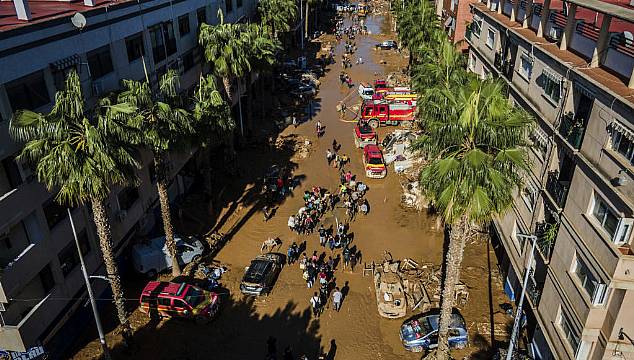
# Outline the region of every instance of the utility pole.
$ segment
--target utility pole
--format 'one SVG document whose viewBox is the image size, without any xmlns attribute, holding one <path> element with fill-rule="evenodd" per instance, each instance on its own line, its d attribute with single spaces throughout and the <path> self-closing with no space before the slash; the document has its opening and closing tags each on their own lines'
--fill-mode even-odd
<svg viewBox="0 0 634 360">
<path fill-rule="evenodd" d="M 304 30 L 303 11 L 303 0 L 300 0 L 300 18 L 301 46 L 302 52 L 304 49 Z"/>
<path fill-rule="evenodd" d="M 74 238 L 78 253 L 80 264 L 90 301 L 96 325 L 99 336 L 99 340 L 103 350 L 104 360 L 111 360 L 110 354 L 109 352 L 104 333 L 99 315 L 97 306 L 92 289 L 89 276 L 88 276 L 83 256 L 77 235 L 74 223 L 70 209 L 67 209 L 71 225 Z"/>
<path fill-rule="evenodd" d="M 514 321 L 513 328 L 506 356 L 506 360 L 511 360 L 513 356 L 513 353 L 516 339 L 518 336 L 521 318 L 522 316 L 522 310 L 528 282 L 531 270 L 531 266 L 533 261 L 537 241 L 537 237 L 535 235 L 531 235 L 517 234 L 516 237 L 523 237 L 532 241 L 531 248 L 528 261 L 525 266 L 525 272 L 523 281 L 522 290 Z"/>
</svg>

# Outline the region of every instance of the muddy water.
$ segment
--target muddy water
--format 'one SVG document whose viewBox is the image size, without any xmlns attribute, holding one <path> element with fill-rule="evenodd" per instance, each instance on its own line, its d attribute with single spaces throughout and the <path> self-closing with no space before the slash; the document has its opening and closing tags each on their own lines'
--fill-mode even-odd
<svg viewBox="0 0 634 360">
<path fill-rule="evenodd" d="M 108 340 L 117 359 L 199 359 L 240 360 L 263 359 L 266 352 L 266 341 L 269 336 L 276 337 L 278 354 L 287 346 L 291 346 L 296 357 L 305 352 L 313 360 L 321 350 L 332 360 L 419 359 L 420 355 L 406 352 L 400 343 L 398 333 L 401 320 L 388 320 L 378 316 L 374 289 L 370 276 L 363 277 L 361 270 L 364 262 L 381 261 L 384 251 L 388 251 L 397 259 L 407 257 L 418 261 L 440 264 L 442 257 L 443 235 L 436 227 L 436 218 L 403 209 L 400 205 L 401 188 L 398 176 L 389 169 L 387 178 L 380 180 L 367 179 L 364 175 L 360 150 L 354 147 L 351 113 L 342 121 L 336 111 L 337 102 L 345 98 L 349 107 L 359 103 L 356 87 L 349 89 L 338 82 L 343 44 L 338 44 L 337 62 L 322 80 L 321 90 L 315 100 L 316 113 L 313 119 L 295 128 L 289 127 L 280 134 L 281 138 L 308 139 L 313 143 L 308 157 L 281 158 L 262 151 L 246 151 L 240 154 L 240 168 L 244 175 L 262 174 L 273 161 L 295 166 L 294 175 L 303 177 L 301 186 L 280 205 L 275 216 L 268 222 L 263 221 L 261 213 L 252 208 L 258 197 L 253 190 L 253 183 L 241 188 L 219 216 L 215 226 L 220 231 L 233 234 L 231 240 L 213 260 L 227 265 L 231 270 L 223 276 L 222 282 L 228 290 L 221 295 L 224 303 L 220 316 L 207 326 L 179 320 L 150 321 L 136 310 L 132 315 L 131 322 L 135 330 L 134 345 L 129 352 L 122 351 L 119 336 L 110 332 Z M 363 257 L 355 272 L 344 272 L 339 269 L 335 273 L 337 285 L 348 291 L 339 314 L 328 308 L 318 320 L 311 317 L 308 300 L 315 289 L 307 289 L 297 265 L 284 267 L 271 295 L 254 299 L 240 295 L 239 284 L 244 269 L 259 252 L 262 241 L 270 236 L 279 236 L 284 242 L 283 253 L 292 241 L 306 241 L 309 255 L 314 250 L 321 252 L 316 234 L 304 237 L 291 233 L 286 225 L 288 217 L 303 205 L 301 197 L 303 191 L 317 185 L 335 190 L 339 178 L 337 171 L 326 164 L 325 152 L 331 145 L 334 137 L 342 146 L 341 152 L 351 156 L 350 170 L 369 185 L 368 197 L 371 209 L 367 216 L 361 216 L 349 226 L 354 235 L 354 244 L 361 250 Z M 486 243 L 468 245 L 465 255 L 463 279 L 471 292 L 471 299 L 461 311 L 466 318 L 472 340 L 478 328 L 486 332 L 492 318 L 501 324 L 505 321 L 503 314 L 489 316 L 502 300 L 502 288 L 494 270 L 489 283 L 489 275 L 496 266 L 492 249 L 488 253 L 493 260 L 488 261 Z M 368 17 L 366 22 L 373 35 L 357 37 L 358 52 L 354 57 L 362 56 L 366 63 L 346 70 L 357 85 L 359 81 L 371 82 L 408 61 L 393 51 L 381 52 L 373 48 L 378 40 L 389 38 L 389 34 L 380 34 L 382 17 Z M 99 351 L 98 341 L 92 341 L 74 357 L 80 359 L 94 358 Z M 318 119 L 326 128 L 325 137 L 315 138 L 315 124 Z M 380 65 L 374 61 L 378 58 L 389 58 L 387 65 Z M 378 131 L 381 138 L 394 128 L 383 128 Z M 457 355 L 468 354 L 478 349 L 471 347 Z M 324 221 L 333 222 L 332 216 Z"/>
</svg>

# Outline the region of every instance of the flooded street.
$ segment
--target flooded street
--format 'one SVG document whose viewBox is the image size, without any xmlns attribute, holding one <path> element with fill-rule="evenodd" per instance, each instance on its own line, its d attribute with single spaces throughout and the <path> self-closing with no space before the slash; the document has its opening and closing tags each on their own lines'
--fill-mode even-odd
<svg viewBox="0 0 634 360">
<path fill-rule="evenodd" d="M 229 184 L 224 196 L 232 199 L 218 216 L 214 230 L 231 235 L 230 242 L 212 259 L 229 267 L 221 282 L 229 291 L 222 299 L 224 304 L 219 317 L 206 326 L 178 320 L 148 321 L 146 316 L 135 311 L 131 318 L 135 328 L 134 347 L 124 352 L 117 344 L 117 337 L 111 334 L 108 339 L 115 358 L 144 359 L 263 359 L 266 353 L 266 342 L 270 335 L 275 337 L 278 354 L 291 345 L 295 358 L 304 353 L 313 360 L 321 350 L 332 360 L 417 359 L 421 356 L 405 351 L 397 333 L 404 319 L 390 320 L 379 317 L 372 277 L 363 275 L 364 263 L 382 262 L 384 251 L 389 251 L 395 259 L 409 258 L 421 263 L 441 264 L 444 238 L 434 216 L 402 208 L 400 178 L 389 165 L 386 179 L 369 179 L 364 176 L 361 150 L 356 148 L 354 142 L 352 112 L 341 121 L 335 107 L 344 98 L 349 108 L 361 102 L 356 92 L 360 81 L 372 83 L 376 79 L 384 78 L 387 72 L 407 63 L 407 59 L 392 50 L 375 50 L 374 45 L 389 36 L 380 33 L 385 27 L 381 16 L 369 16 L 365 22 L 372 35 L 357 35 L 358 51 L 352 56 L 353 64 L 360 55 L 365 63 L 346 70 L 356 86 L 350 88 L 340 85 L 341 57 L 345 49 L 341 40 L 336 48 L 336 62 L 322 79 L 320 90 L 315 99 L 314 118 L 295 127 L 289 126 L 279 134 L 278 139 L 299 142 L 311 140 L 310 153 L 306 158 L 290 153 L 271 153 L 260 150 L 246 150 L 239 153 L 240 172 L 246 177 L 259 178 L 272 163 L 294 168 L 293 174 L 301 179 L 301 184 L 279 207 L 271 220 L 264 222 L 258 197 L 258 180 L 244 180 L 245 184 Z M 362 259 L 354 272 L 342 271 L 340 265 L 335 272 L 337 286 L 344 287 L 344 299 L 340 313 L 328 307 L 319 318 L 313 318 L 310 312 L 309 297 L 319 288 L 308 289 L 297 264 L 284 267 L 271 294 L 257 298 L 241 296 L 239 285 L 245 268 L 260 251 L 260 246 L 267 237 L 279 237 L 283 242 L 281 252 L 285 253 L 289 243 L 307 241 L 306 254 L 326 250 L 319 246 L 317 233 L 305 236 L 291 232 L 287 225 L 288 216 L 295 214 L 303 204 L 302 193 L 316 185 L 335 191 L 339 182 L 339 170 L 327 165 L 326 152 L 331 146 L 334 138 L 342 145 L 340 152 L 350 157 L 349 170 L 370 187 L 367 196 L 371 208 L 368 216 L 358 215 L 348 230 L 354 234 L 354 243 L 362 253 Z M 470 292 L 469 302 L 460 310 L 467 322 L 471 346 L 455 353 L 456 358 L 480 351 L 474 340 L 483 348 L 504 338 L 502 329 L 509 318 L 498 309 L 504 300 L 493 249 L 488 248 L 485 240 L 467 245 L 462 278 Z M 90 358 L 90 351 L 99 348 L 94 341 L 76 355 L 78 359 Z M 316 120 L 325 126 L 325 137 L 317 138 L 315 132 Z M 395 128 L 379 128 L 379 140 Z M 334 41 L 333 35 L 326 35 L 324 41 Z M 386 58 L 387 66 L 377 62 Z M 493 340 L 490 332 L 497 333 Z"/>
</svg>

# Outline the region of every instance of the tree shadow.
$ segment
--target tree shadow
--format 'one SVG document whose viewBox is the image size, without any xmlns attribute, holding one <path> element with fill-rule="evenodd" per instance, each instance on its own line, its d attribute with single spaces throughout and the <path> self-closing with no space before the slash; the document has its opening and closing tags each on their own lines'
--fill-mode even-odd
<svg viewBox="0 0 634 360">
<path fill-rule="evenodd" d="M 191 359 L 216 358 L 225 360 L 238 359 L 265 359 L 268 351 L 267 341 L 270 337 L 274 338 L 277 358 L 281 360 L 284 348 L 290 346 L 295 357 L 305 354 L 311 359 L 315 359 L 322 350 L 320 346 L 321 338 L 317 335 L 320 320 L 312 318 L 309 309 L 299 309 L 296 303 L 289 302 L 282 308 L 277 309 L 273 314 L 261 315 L 256 314 L 256 299 L 251 297 L 235 299 L 226 293 L 222 297 L 223 303 L 217 318 L 206 324 L 198 324 L 191 320 L 175 318 L 149 322 L 134 331 L 133 344 L 128 350 L 118 344 L 110 351 L 114 359 Z"/>
</svg>

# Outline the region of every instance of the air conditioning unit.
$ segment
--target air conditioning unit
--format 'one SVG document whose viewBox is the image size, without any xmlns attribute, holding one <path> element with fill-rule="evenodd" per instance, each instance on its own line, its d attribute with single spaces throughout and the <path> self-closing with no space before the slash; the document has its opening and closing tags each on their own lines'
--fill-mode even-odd
<svg viewBox="0 0 634 360">
<path fill-rule="evenodd" d="M 127 216 L 127 210 L 121 210 L 117 213 L 116 217 L 119 222 L 123 222 Z"/>
<path fill-rule="evenodd" d="M 562 36 L 563 33 L 563 29 L 556 27 L 551 27 L 549 33 L 549 37 L 553 39 L 554 40 L 560 40 Z"/>
<path fill-rule="evenodd" d="M 92 84 L 92 95 L 95 96 L 100 96 L 103 92 L 103 86 L 101 82 L 102 81 L 93 81 Z"/>
</svg>

